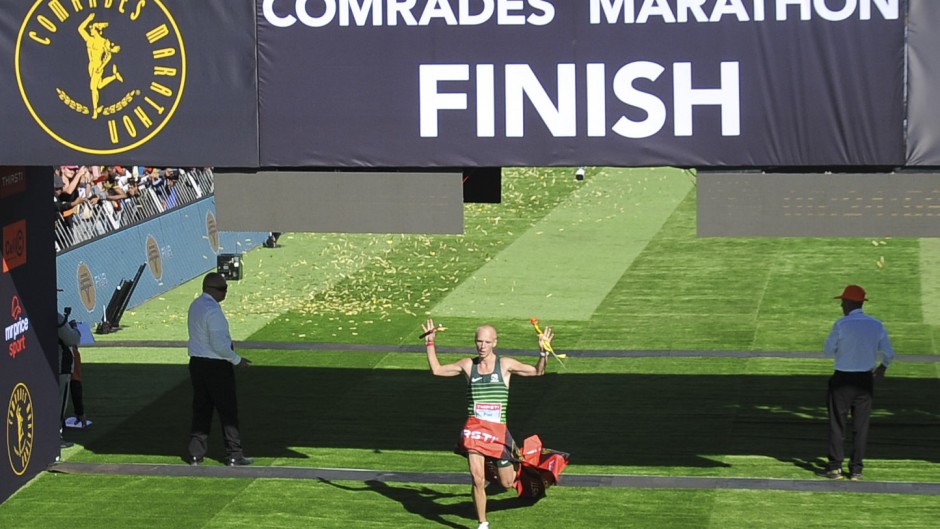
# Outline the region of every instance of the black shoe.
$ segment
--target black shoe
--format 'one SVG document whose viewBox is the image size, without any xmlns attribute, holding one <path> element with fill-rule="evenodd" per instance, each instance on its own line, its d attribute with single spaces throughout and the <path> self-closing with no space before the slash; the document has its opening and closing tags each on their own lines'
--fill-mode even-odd
<svg viewBox="0 0 940 529">
<path fill-rule="evenodd" d="M 190 466 L 197 466 L 203 463 L 205 458 L 201 457 L 197 457 L 191 456 L 188 460 Z"/>
<path fill-rule="evenodd" d="M 833 480 L 841 480 L 845 479 L 841 469 L 835 469 L 833 470 L 829 470 L 821 471 L 817 472 L 817 475 Z"/>
<path fill-rule="evenodd" d="M 245 466 L 253 464 L 254 460 L 252 458 L 241 456 L 233 458 L 227 458 L 227 466 L 233 467 L 236 466 Z"/>
</svg>

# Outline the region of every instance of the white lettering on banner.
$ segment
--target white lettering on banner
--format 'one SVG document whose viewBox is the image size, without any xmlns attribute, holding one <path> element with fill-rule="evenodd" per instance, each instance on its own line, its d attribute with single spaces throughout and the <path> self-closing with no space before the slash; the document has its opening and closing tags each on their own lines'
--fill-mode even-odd
<svg viewBox="0 0 940 529">
<path fill-rule="evenodd" d="M 660 64 L 644 61 L 639 61 L 622 66 L 615 75 L 613 83 L 614 93 L 619 100 L 645 111 L 648 119 L 640 122 L 633 121 L 622 115 L 612 128 L 615 133 L 627 138 L 643 138 L 652 136 L 662 129 L 666 121 L 667 113 L 665 105 L 662 100 L 655 96 L 635 89 L 632 82 L 637 79 L 647 79 L 654 82 L 664 70 Z M 589 132 L 589 136 L 593 135 L 606 136 L 606 121 L 591 126 L 591 121 L 602 121 L 597 118 L 606 118 L 606 113 L 602 107 L 601 111 L 589 115 L 589 131 L 593 130 L 595 134 Z M 589 79 L 589 84 L 599 84 L 600 103 L 604 104 L 604 64 L 599 64 L 600 69 L 593 72 L 596 77 Z"/>
<path fill-rule="evenodd" d="M 823 20 L 837 22 L 856 16 L 861 20 L 872 20 L 873 6 L 884 20 L 898 20 L 900 12 L 898 0 L 671 0 L 590 0 L 589 17 L 590 24 L 643 24 L 653 22 L 673 23 L 703 22 L 720 22 L 723 17 L 734 17 L 738 22 L 753 21 L 765 21 L 768 3 L 771 7 L 775 21 L 785 21 L 798 12 L 799 20 L 806 21 L 811 20 L 814 14 Z M 829 4 L 842 7 L 834 9 Z"/>
<path fill-rule="evenodd" d="M 676 136 L 692 136 L 692 106 L 713 105 L 721 107 L 722 136 L 740 136 L 740 116 L 739 73 L 738 62 L 722 62 L 721 67 L 721 88 L 713 89 L 692 89 L 691 84 L 691 63 L 675 63 L 673 70 L 674 81 L 675 129 Z"/>
<path fill-rule="evenodd" d="M 29 330 L 29 318 L 22 318 L 5 328 L 5 340 L 10 341 L 16 340 L 21 335 Z"/>
<path fill-rule="evenodd" d="M 530 102 L 553 137 L 576 137 L 579 124 L 576 69 L 575 64 L 558 64 L 557 69 L 557 103 L 553 102 L 529 65 L 511 64 L 505 66 L 505 79 L 506 137 L 524 137 L 524 122 L 525 100 Z M 700 106 L 719 106 L 721 111 L 721 136 L 739 136 L 741 132 L 739 62 L 721 62 L 720 67 L 721 85 L 716 88 L 696 88 L 692 86 L 692 63 L 673 63 L 673 103 L 675 136 L 691 136 L 693 132 L 693 108 Z M 609 130 L 625 138 L 637 139 L 650 137 L 660 132 L 666 123 L 667 109 L 663 100 L 654 94 L 637 89 L 633 82 L 642 79 L 655 82 L 666 69 L 661 65 L 646 61 L 635 61 L 619 68 L 611 81 L 613 94 L 619 102 L 646 112 L 645 120 L 636 121 L 622 115 Z M 469 107 L 470 93 L 459 91 L 461 84 L 470 82 L 471 65 L 465 64 L 419 65 L 419 125 L 421 137 L 439 137 L 439 115 L 444 111 L 466 111 Z M 607 76 L 605 64 L 586 64 L 586 128 L 588 137 L 606 137 L 608 133 Z M 475 65 L 477 137 L 495 137 L 495 66 L 491 64 Z M 452 90 L 442 91 L 444 82 L 453 85 Z"/>
<path fill-rule="evenodd" d="M 474 440 L 481 440 L 487 443 L 496 443 L 500 442 L 500 438 L 486 432 L 482 432 L 473 430 L 463 429 L 463 437 Z"/>
<path fill-rule="evenodd" d="M 368 24 L 370 9 L 371 11 L 371 24 L 375 26 L 381 26 L 383 13 L 381 0 L 363 0 L 361 5 L 354 0 L 341 0 L 339 10 L 339 22 L 340 26 L 348 26 L 350 23 L 350 15 L 352 13 L 356 26 L 364 26 Z"/>
<path fill-rule="evenodd" d="M 493 21 L 499 25 L 526 25 L 543 26 L 549 24 L 555 18 L 555 8 L 551 0 L 262 0 L 262 15 L 271 25 L 281 28 L 291 27 L 299 22 L 304 26 L 318 28 L 335 23 L 341 26 L 397 26 L 401 23 L 406 26 L 428 26 L 435 23 L 442 23 L 449 26 L 471 26 Z"/>
<path fill-rule="evenodd" d="M 439 93 L 438 88 L 440 83 L 450 81 L 468 81 L 470 66 L 466 64 L 462 65 L 420 65 L 419 70 L 420 129 L 420 137 L 438 137 L 438 112 L 442 110 L 466 110 L 468 98 L 466 93 Z"/>
<path fill-rule="evenodd" d="M 18 320 L 11 325 L 6 327 L 4 333 L 5 339 L 8 345 L 8 353 L 11 358 L 15 357 L 26 350 L 26 338 L 25 333 L 29 330 L 30 324 L 29 318 L 20 316 Z"/>
<path fill-rule="evenodd" d="M 476 67 L 477 89 L 477 133 L 478 137 L 495 137 L 495 66 L 491 65 L 480 65 Z"/>
<path fill-rule="evenodd" d="M 558 64 L 558 107 L 553 105 L 550 97 L 528 65 L 510 64 L 505 68 L 506 84 L 506 123 L 507 137 L 524 137 L 524 97 L 528 99 L 533 105 L 554 137 L 575 137 L 577 128 L 576 73 L 574 64 Z"/>
</svg>

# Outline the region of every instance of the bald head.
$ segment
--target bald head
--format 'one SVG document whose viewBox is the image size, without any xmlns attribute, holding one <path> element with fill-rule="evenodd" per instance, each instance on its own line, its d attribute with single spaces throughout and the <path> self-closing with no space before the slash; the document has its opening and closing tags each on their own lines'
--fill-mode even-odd
<svg viewBox="0 0 940 529">
<path fill-rule="evenodd" d="M 481 337 L 481 333 L 491 339 L 495 341 L 497 337 L 497 333 L 495 327 L 488 324 L 479 326 L 476 330 L 475 337 Z"/>
<path fill-rule="evenodd" d="M 495 328 L 490 325 L 483 325 L 478 327 L 475 334 L 475 342 L 477 351 L 481 358 L 485 358 L 493 354 L 494 354 L 497 341 L 497 333 Z"/>
<path fill-rule="evenodd" d="M 203 292 L 208 294 L 218 301 L 224 300 L 227 292 L 227 282 L 225 278 L 222 274 L 215 272 L 210 272 L 204 277 L 202 285 Z"/>
</svg>

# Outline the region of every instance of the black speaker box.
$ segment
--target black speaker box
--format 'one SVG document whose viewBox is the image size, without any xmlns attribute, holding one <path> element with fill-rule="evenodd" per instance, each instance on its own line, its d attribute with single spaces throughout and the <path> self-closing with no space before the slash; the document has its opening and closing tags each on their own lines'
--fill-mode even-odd
<svg viewBox="0 0 940 529">
<path fill-rule="evenodd" d="M 221 254 L 217 256 L 217 272 L 225 277 L 228 281 L 240 280 L 242 276 L 241 256 L 237 254 Z"/>
</svg>

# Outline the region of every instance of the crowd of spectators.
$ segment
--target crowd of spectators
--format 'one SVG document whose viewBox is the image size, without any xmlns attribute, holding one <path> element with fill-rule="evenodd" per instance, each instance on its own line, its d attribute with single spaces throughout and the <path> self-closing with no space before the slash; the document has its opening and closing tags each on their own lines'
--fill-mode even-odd
<svg viewBox="0 0 940 529">
<path fill-rule="evenodd" d="M 62 165 L 54 168 L 54 192 L 56 249 L 60 251 L 82 242 L 160 214 L 177 206 L 191 202 L 212 193 L 213 189 L 212 172 L 210 168 L 175 168 Z"/>
</svg>

